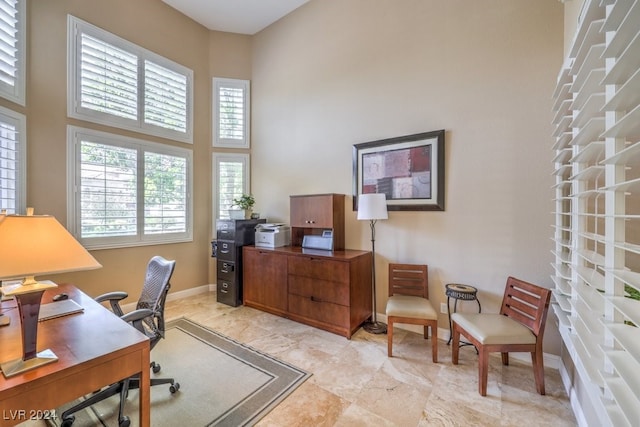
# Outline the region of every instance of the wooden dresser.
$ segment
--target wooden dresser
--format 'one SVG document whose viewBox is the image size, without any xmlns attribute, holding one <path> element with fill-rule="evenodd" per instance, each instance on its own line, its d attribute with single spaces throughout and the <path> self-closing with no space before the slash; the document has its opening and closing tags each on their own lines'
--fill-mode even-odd
<svg viewBox="0 0 640 427">
<path fill-rule="evenodd" d="M 259 309 L 335 333 L 349 338 L 372 313 L 372 253 L 367 251 L 344 249 L 344 194 L 319 194 L 321 195 L 291 196 L 291 220 L 292 246 L 269 249 L 250 246 L 243 247 L 243 270 L 244 304 Z M 301 247 L 303 235 L 317 234 L 328 229 L 332 230 L 334 238 L 334 251 L 307 249 Z"/>
<path fill-rule="evenodd" d="M 335 251 L 324 254 L 320 250 L 309 253 L 301 247 L 283 247 L 271 249 L 245 246 L 243 258 L 244 305 L 265 311 L 341 335 L 349 338 L 372 313 L 371 272 L 372 252 L 352 250 Z"/>
</svg>

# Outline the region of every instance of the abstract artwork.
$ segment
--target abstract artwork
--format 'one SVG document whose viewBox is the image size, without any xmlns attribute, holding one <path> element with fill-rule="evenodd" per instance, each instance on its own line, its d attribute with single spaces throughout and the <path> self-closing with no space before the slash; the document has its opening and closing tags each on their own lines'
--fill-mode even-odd
<svg viewBox="0 0 640 427">
<path fill-rule="evenodd" d="M 357 195 L 371 193 L 382 193 L 386 195 L 388 210 L 444 210 L 444 130 L 435 131 L 363 143 L 354 145 L 353 152 L 354 196 L 353 207 L 357 210 Z"/>
</svg>

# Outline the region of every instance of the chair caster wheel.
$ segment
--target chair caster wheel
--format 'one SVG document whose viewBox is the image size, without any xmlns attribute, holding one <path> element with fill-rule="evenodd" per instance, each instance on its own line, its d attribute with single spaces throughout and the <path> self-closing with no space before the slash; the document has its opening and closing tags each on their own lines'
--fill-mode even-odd
<svg viewBox="0 0 640 427">
<path fill-rule="evenodd" d="M 63 419 L 62 424 L 61 422 L 61 427 L 71 427 L 75 420 L 75 416 L 70 416 L 68 417 Z"/>
<path fill-rule="evenodd" d="M 176 392 L 180 389 L 180 384 L 176 382 L 170 386 L 170 391 L 172 394 Z"/>
<path fill-rule="evenodd" d="M 124 416 L 123 418 L 119 420 L 119 427 L 129 427 L 130 425 L 130 419 L 128 416 Z"/>
<path fill-rule="evenodd" d="M 161 365 L 157 364 L 154 362 L 152 365 L 152 372 L 154 373 L 156 373 L 160 372 L 161 368 Z"/>
</svg>

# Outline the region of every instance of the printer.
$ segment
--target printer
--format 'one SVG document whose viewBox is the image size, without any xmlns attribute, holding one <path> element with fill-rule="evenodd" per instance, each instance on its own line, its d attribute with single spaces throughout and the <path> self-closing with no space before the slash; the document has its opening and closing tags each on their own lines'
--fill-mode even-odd
<svg viewBox="0 0 640 427">
<path fill-rule="evenodd" d="M 291 235 L 290 232 L 290 227 L 282 223 L 265 223 L 259 224 L 255 227 L 255 246 L 257 247 L 272 248 L 286 246 L 290 244 Z"/>
</svg>

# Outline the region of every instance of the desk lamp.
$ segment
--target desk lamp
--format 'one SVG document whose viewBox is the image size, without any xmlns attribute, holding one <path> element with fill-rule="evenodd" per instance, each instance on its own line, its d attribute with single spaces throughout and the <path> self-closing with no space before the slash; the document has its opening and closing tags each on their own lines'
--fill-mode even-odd
<svg viewBox="0 0 640 427">
<path fill-rule="evenodd" d="M 7 215 L 0 222 L 0 280 L 25 277 L 20 284 L 12 285 L 4 284 L 0 291 L 6 296 L 15 297 L 21 321 L 23 356 L 19 359 L 2 362 L 0 366 L 5 377 L 9 377 L 45 364 L 57 361 L 55 354 L 49 349 L 37 352 L 37 330 L 41 298 L 45 290 L 58 287 L 55 283 L 48 281 L 35 281 L 35 276 L 93 269 L 103 267 L 74 238 L 54 217 L 46 215 L 33 215 L 30 207 L 28 215 Z"/>
<path fill-rule="evenodd" d="M 379 193 L 360 194 L 358 201 L 358 205 L 357 220 L 370 220 L 372 251 L 372 282 L 373 304 L 373 312 L 372 321 L 364 324 L 363 329 L 369 333 L 378 334 L 386 333 L 387 329 L 386 324 L 377 321 L 376 306 L 376 281 L 375 258 L 375 225 L 377 220 L 388 219 L 387 205 L 386 200 L 386 195 Z"/>
</svg>

